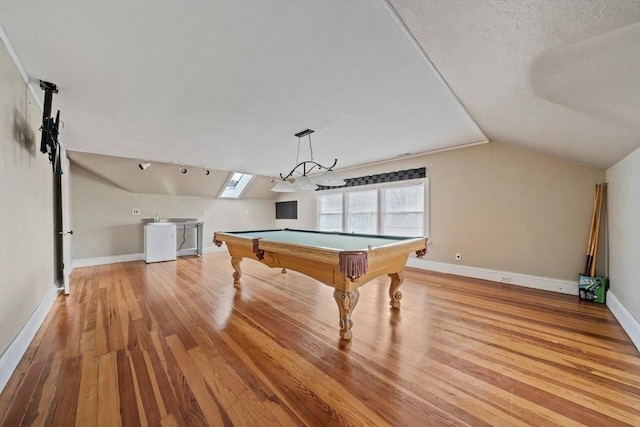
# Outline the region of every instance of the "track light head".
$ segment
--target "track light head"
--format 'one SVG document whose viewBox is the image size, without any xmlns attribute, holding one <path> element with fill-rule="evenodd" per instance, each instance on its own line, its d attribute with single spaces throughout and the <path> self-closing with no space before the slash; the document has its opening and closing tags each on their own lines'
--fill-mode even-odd
<svg viewBox="0 0 640 427">
<path fill-rule="evenodd" d="M 145 170 L 151 165 L 150 162 L 144 161 L 146 162 L 142 162 L 138 165 L 141 170 Z"/>
</svg>

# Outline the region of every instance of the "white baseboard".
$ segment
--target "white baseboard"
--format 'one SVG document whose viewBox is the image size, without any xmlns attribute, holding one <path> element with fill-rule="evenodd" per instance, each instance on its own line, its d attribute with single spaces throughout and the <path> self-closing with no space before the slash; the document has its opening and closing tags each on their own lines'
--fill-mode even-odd
<svg viewBox="0 0 640 427">
<path fill-rule="evenodd" d="M 52 307 L 58 292 L 57 288 L 52 285 L 50 290 L 43 299 L 19 333 L 0 358 L 0 393 L 3 390 L 19 363 L 46 317 Z"/>
<path fill-rule="evenodd" d="M 226 246 L 223 241 L 223 243 L 221 247 L 213 246 L 209 247 L 205 247 L 203 250 L 204 253 L 225 252 L 227 252 L 227 250 Z"/>
<path fill-rule="evenodd" d="M 617 298 L 614 293 L 610 289 L 607 293 L 606 302 L 607 306 L 630 338 L 638 350 L 640 351 L 640 322 L 636 319 L 633 316 L 621 302 Z"/>
<path fill-rule="evenodd" d="M 101 265 L 124 262 L 136 261 L 144 259 L 144 253 L 137 253 L 135 254 L 129 254 L 113 256 L 99 257 L 91 258 L 75 259 L 71 262 L 73 262 L 73 268 L 92 266 Z"/>
<path fill-rule="evenodd" d="M 574 295 L 578 295 L 578 280 L 573 281 L 542 277 L 510 272 L 453 264 L 431 261 L 411 257 L 408 261 L 407 266 L 414 268 L 439 272 L 481 279 L 508 284 Z"/>
<path fill-rule="evenodd" d="M 117 263 L 124 262 L 136 261 L 145 259 L 144 253 L 136 253 L 132 254 L 129 254 L 113 256 L 99 257 L 92 258 L 74 259 L 72 262 L 72 268 L 84 267 Z M 227 251 L 226 246 L 220 247 L 203 247 L 203 253 L 223 252 Z"/>
</svg>

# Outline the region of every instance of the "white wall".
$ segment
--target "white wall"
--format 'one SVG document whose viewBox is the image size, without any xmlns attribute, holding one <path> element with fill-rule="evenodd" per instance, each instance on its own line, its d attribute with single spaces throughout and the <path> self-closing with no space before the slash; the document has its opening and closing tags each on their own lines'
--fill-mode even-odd
<svg viewBox="0 0 640 427">
<path fill-rule="evenodd" d="M 609 268 L 610 290 L 620 302 L 636 320 L 640 323 L 640 148 L 605 172 L 608 184 L 607 197 L 609 244 Z"/>
<path fill-rule="evenodd" d="M 143 235 L 142 218 L 153 218 L 156 212 L 163 218 L 197 218 L 204 223 L 204 249 L 213 247 L 213 235 L 215 231 L 229 231 L 273 228 L 275 224 L 275 200 L 251 199 L 229 200 L 200 197 L 132 193 L 122 189 L 72 162 L 71 172 L 72 225 L 73 233 L 72 260 L 139 254 L 143 252 Z M 140 209 L 140 215 L 131 215 L 132 208 Z"/>
<path fill-rule="evenodd" d="M 0 391 L 11 372 L 22 355 L 15 347 L 17 339 L 36 311 L 44 305 L 44 316 L 55 296 L 53 240 L 53 173 L 46 155 L 39 152 L 40 133 L 38 129 L 42 121 L 42 113 L 31 94 L 3 44 L 0 44 L 0 352 Z M 27 336 L 24 344 L 28 345 L 32 336 Z M 32 326 L 37 330 L 38 321 Z"/>
<path fill-rule="evenodd" d="M 577 275 L 583 270 L 592 212 L 594 184 L 604 180 L 604 171 L 562 161 L 499 143 L 492 143 L 429 155 L 384 163 L 340 172 L 343 177 L 353 177 L 421 167 L 426 167 L 429 180 L 430 206 L 430 246 L 426 260 L 563 280 L 575 282 L 577 291 Z M 277 220 L 276 227 L 315 228 L 315 193 L 301 192 L 281 194 L 279 201 L 298 200 L 299 220 Z M 455 253 L 463 254 L 460 262 L 455 261 Z"/>
<path fill-rule="evenodd" d="M 298 219 L 294 220 L 289 220 L 279 219 L 275 221 L 277 229 L 285 228 L 298 229 L 304 229 L 311 230 L 315 229 L 316 215 L 315 198 L 316 192 L 312 191 L 298 191 L 294 193 L 281 193 L 276 201 L 297 201 Z"/>
</svg>

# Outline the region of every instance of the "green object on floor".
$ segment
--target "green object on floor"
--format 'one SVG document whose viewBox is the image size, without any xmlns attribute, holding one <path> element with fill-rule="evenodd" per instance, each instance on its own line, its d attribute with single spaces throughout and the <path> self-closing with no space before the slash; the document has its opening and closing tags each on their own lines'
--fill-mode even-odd
<svg viewBox="0 0 640 427">
<path fill-rule="evenodd" d="M 606 303 L 606 280 L 603 276 L 593 277 L 582 275 L 579 275 L 579 298 L 585 300 L 590 300 L 597 303 Z"/>
</svg>

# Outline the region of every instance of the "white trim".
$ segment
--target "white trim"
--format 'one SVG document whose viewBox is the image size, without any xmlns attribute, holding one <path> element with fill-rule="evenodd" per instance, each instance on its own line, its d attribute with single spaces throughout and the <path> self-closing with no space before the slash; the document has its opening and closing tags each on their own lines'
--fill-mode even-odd
<svg viewBox="0 0 640 427">
<path fill-rule="evenodd" d="M 208 253 L 222 252 L 226 252 L 227 251 L 226 246 L 219 247 L 213 246 L 209 246 L 211 247 L 203 247 L 203 254 Z M 194 248 L 192 249 L 184 249 L 177 251 L 177 255 L 178 257 L 183 256 L 196 255 L 196 249 Z"/>
<path fill-rule="evenodd" d="M 0 24 L 0 40 L 4 45 L 8 53 L 15 65 L 29 90 L 32 94 L 34 98 L 36 103 L 42 111 L 43 109 L 43 104 L 39 94 L 34 86 L 30 80 L 13 47 L 9 40 L 7 34 Z"/>
<path fill-rule="evenodd" d="M 127 254 L 114 256 L 97 257 L 93 258 L 73 259 L 72 264 L 73 268 L 87 267 L 90 266 L 104 265 L 116 263 L 144 260 L 144 253 L 135 253 L 131 254 Z M 219 247 L 212 246 L 203 248 L 203 253 L 223 252 L 227 251 L 226 246 Z M 184 250 L 190 253 L 194 250 Z"/>
<path fill-rule="evenodd" d="M 58 292 L 57 288 L 52 286 L 49 292 L 45 296 L 24 326 L 0 358 L 0 391 L 1 393 L 17 367 L 19 363 L 45 319 L 52 307 Z"/>
<path fill-rule="evenodd" d="M 223 242 L 221 247 L 214 246 L 206 247 L 203 249 L 203 253 L 210 253 L 223 252 L 227 252 L 226 244 Z"/>
<path fill-rule="evenodd" d="M 407 266 L 418 269 L 435 271 L 445 273 L 487 280 L 514 285 L 556 292 L 574 295 L 578 296 L 578 285 L 577 281 L 572 281 L 508 272 L 462 265 L 457 265 L 420 259 L 412 257 L 408 261 Z"/>
<path fill-rule="evenodd" d="M 640 351 L 640 323 L 617 298 L 610 289 L 607 293 L 606 304 L 612 313 L 629 337 L 639 351 Z"/>
<path fill-rule="evenodd" d="M 355 164 L 347 167 L 334 168 L 333 170 L 341 173 L 347 171 L 381 165 L 402 160 L 414 158 L 460 149 L 490 143 L 489 139 L 475 142 L 465 143 L 454 146 L 431 150 L 429 150 L 398 156 L 388 159 L 366 163 Z M 327 191 L 326 189 L 321 191 Z"/>
<path fill-rule="evenodd" d="M 136 253 L 132 254 L 128 254 L 115 256 L 97 257 L 93 258 L 73 259 L 73 268 L 101 265 L 142 260 L 144 260 L 144 253 Z"/>
</svg>

